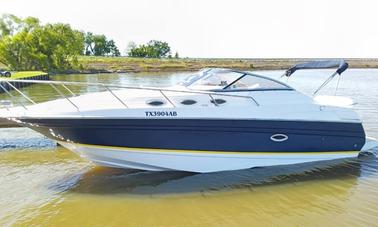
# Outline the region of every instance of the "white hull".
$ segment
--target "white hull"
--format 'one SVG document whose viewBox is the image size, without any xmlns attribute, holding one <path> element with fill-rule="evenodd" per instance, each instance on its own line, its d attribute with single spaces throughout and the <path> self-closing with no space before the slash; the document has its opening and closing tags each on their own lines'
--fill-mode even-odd
<svg viewBox="0 0 378 227">
<path fill-rule="evenodd" d="M 243 153 L 237 152 L 230 154 L 219 152 L 186 151 L 164 150 L 125 148 L 98 146 L 77 144 L 62 142 L 58 142 L 63 146 L 77 153 L 82 157 L 91 161 L 99 165 L 118 168 L 126 168 L 159 171 L 175 170 L 195 172 L 212 172 L 230 170 L 235 170 L 266 166 L 284 165 L 337 159 L 357 157 L 359 152 L 355 151 L 335 152 L 309 152 L 287 153 L 283 152 L 279 153 L 262 153 L 257 152 L 251 153 Z"/>
</svg>

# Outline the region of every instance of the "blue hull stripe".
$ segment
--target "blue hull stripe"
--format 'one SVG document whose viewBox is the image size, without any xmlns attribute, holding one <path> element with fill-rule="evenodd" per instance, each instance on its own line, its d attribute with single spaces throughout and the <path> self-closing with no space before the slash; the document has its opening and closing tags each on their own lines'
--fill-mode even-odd
<svg viewBox="0 0 378 227">
<path fill-rule="evenodd" d="M 75 143 L 108 146 L 119 147 L 185 150 L 238 152 L 249 152 L 253 151 L 266 152 L 293 152 L 346 151 L 359 151 L 365 143 L 365 134 L 361 123 L 314 122 L 304 121 L 279 121 L 257 120 L 220 120 L 198 119 L 49 119 L 39 119 L 25 118 L 20 120 L 27 126 L 55 140 L 70 141 Z M 288 136 L 288 140 L 281 142 L 271 141 L 271 136 L 275 134 L 284 134 Z"/>
</svg>

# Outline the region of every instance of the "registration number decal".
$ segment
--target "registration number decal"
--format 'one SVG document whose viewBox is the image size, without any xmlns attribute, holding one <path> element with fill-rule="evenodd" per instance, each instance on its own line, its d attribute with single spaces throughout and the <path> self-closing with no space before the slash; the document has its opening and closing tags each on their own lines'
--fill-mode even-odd
<svg viewBox="0 0 378 227">
<path fill-rule="evenodd" d="M 160 117 L 169 116 L 177 116 L 177 112 L 175 111 L 145 111 L 145 116 L 162 116 Z"/>
</svg>

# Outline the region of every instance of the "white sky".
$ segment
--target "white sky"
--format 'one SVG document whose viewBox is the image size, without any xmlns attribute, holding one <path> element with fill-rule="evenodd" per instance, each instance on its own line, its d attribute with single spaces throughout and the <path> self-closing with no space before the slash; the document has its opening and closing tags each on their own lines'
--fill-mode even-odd
<svg viewBox="0 0 378 227">
<path fill-rule="evenodd" d="M 122 53 L 126 48 L 128 42 L 133 41 L 139 44 L 152 39 L 167 41 L 171 46 L 173 51 L 177 50 L 182 57 L 239 57 L 244 58 L 279 57 L 378 57 L 378 0 L 263 0 L 259 1 L 245 0 L 111 0 L 0 0 L 0 13 L 11 13 L 21 17 L 32 16 L 40 18 L 43 23 L 50 22 L 65 22 L 77 29 L 103 34 L 115 40 Z"/>
</svg>

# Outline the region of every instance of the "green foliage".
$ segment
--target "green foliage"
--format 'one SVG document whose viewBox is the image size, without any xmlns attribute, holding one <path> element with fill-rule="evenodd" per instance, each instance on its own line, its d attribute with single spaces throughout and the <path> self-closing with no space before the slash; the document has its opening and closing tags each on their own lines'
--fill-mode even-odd
<svg viewBox="0 0 378 227">
<path fill-rule="evenodd" d="M 177 60 L 179 58 L 179 54 L 176 50 L 174 58 L 175 57 Z"/>
<path fill-rule="evenodd" d="M 22 20 L 19 18 L 13 15 L 9 14 L 4 14 L 0 19 L 0 38 L 1 38 L 8 35 L 13 35 L 14 32 L 19 30 L 20 27 L 22 23 Z"/>
<path fill-rule="evenodd" d="M 46 75 L 47 73 L 40 71 L 18 71 L 20 72 L 16 72 L 12 73 L 12 75 L 10 79 L 21 79 L 29 77 L 37 76 Z"/>
<path fill-rule="evenodd" d="M 135 46 L 129 50 L 128 55 L 128 56 L 133 57 L 141 57 L 154 58 L 158 58 L 167 57 L 170 53 L 170 48 L 167 42 L 160 41 L 154 40 L 150 40 L 147 44 L 143 44 L 138 46 Z"/>
<path fill-rule="evenodd" d="M 107 47 L 111 56 L 120 56 L 120 52 L 115 43 L 113 40 L 109 40 L 107 43 Z"/>
<path fill-rule="evenodd" d="M 41 70 L 52 71 L 68 69 L 77 64 L 77 56 L 81 54 L 84 47 L 84 36 L 81 32 L 74 30 L 67 24 L 61 24 L 61 23 L 41 25 L 37 18 L 30 17 L 23 19 L 18 18 L 12 15 L 4 16 L 0 19 L 1 38 L 0 41 L 0 61 L 13 70 Z"/>
<path fill-rule="evenodd" d="M 62 71 L 83 68 L 84 66 L 79 64 L 78 58 L 81 54 L 92 56 L 120 56 L 120 52 L 113 40 L 109 39 L 104 35 L 97 35 L 89 32 L 85 33 L 73 29 L 67 24 L 58 23 L 42 25 L 38 19 L 33 17 L 21 18 L 9 14 L 5 14 L 0 17 L 0 66 L 19 71 L 24 70 Z M 168 43 L 151 39 L 148 43 L 138 46 L 134 43 L 130 43 L 126 51 L 128 55 L 132 57 L 155 58 L 172 58 L 171 52 Z M 178 53 L 176 53 L 174 58 L 178 58 Z"/>
<path fill-rule="evenodd" d="M 106 36 L 104 35 L 94 35 L 93 33 L 89 32 L 85 34 L 85 55 L 90 56 L 90 55 L 99 56 L 120 56 L 120 52 L 115 44 L 116 43 L 112 40 L 107 40 Z"/>
</svg>

